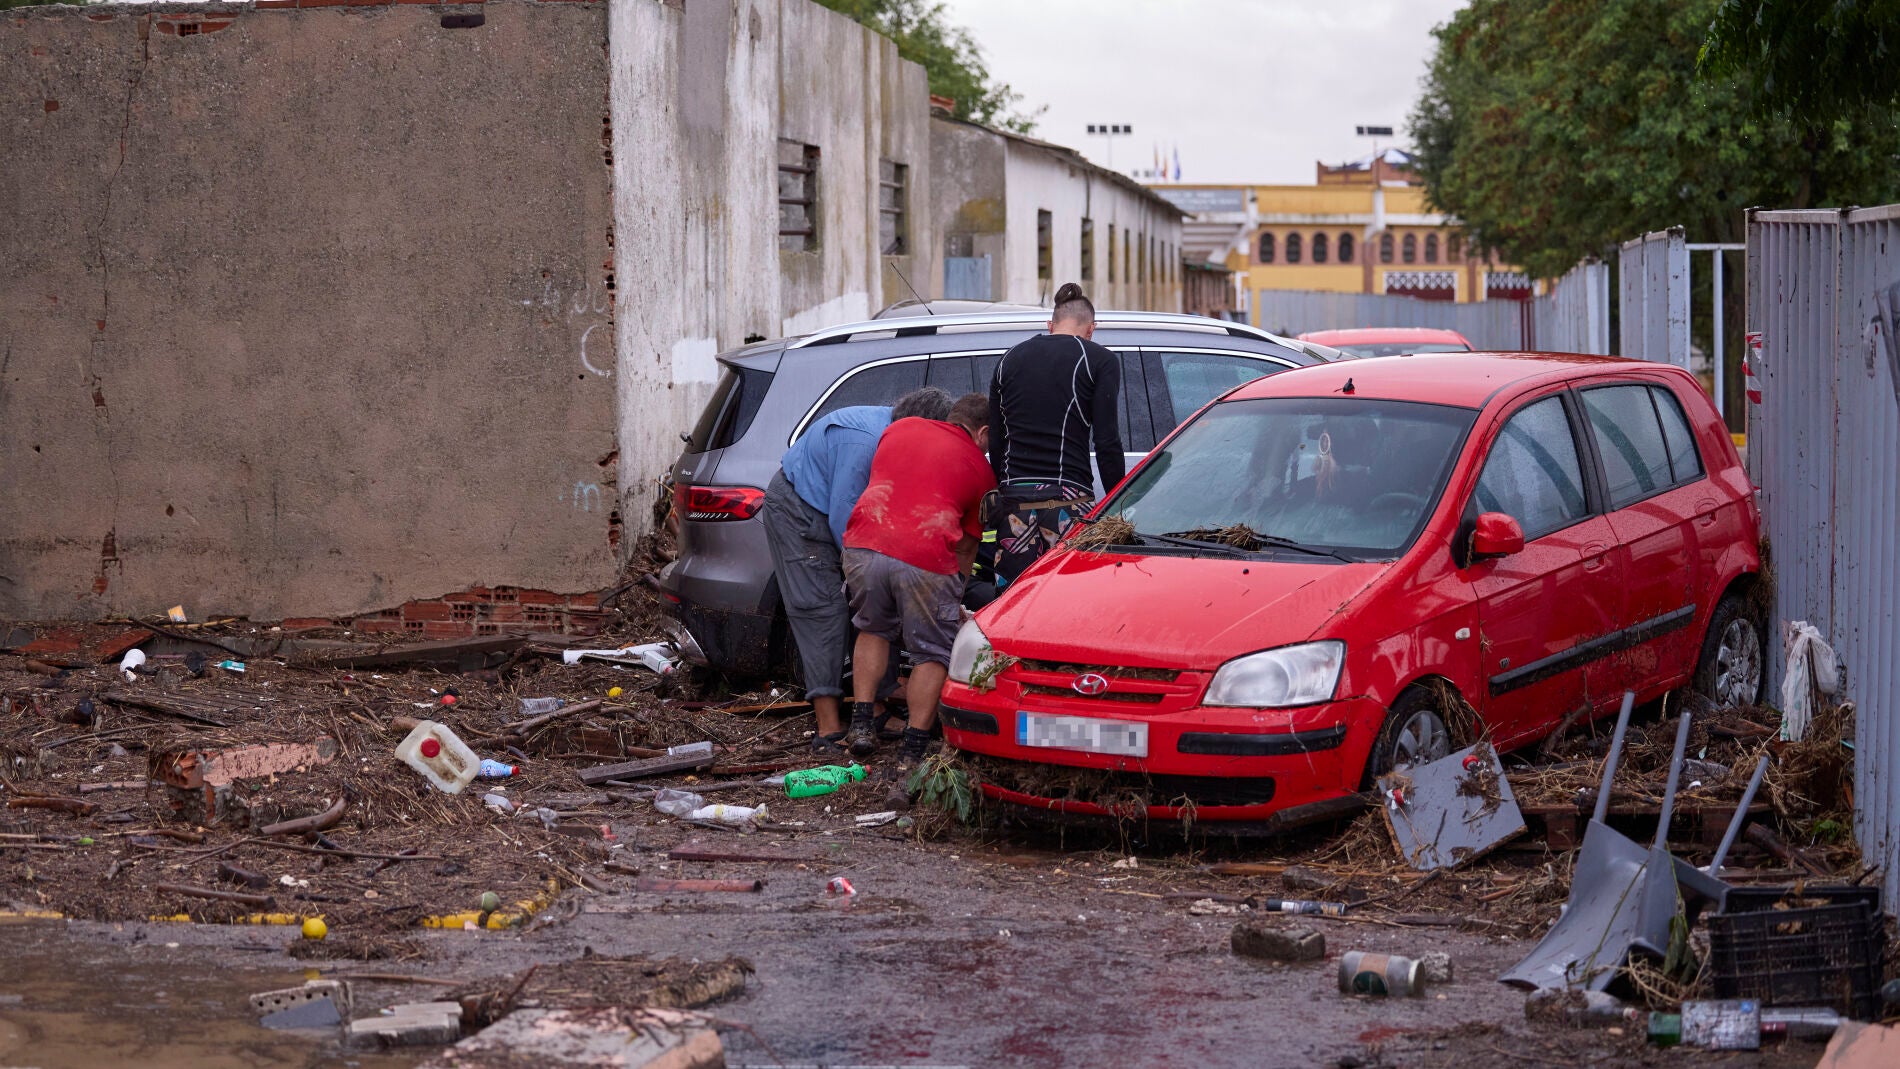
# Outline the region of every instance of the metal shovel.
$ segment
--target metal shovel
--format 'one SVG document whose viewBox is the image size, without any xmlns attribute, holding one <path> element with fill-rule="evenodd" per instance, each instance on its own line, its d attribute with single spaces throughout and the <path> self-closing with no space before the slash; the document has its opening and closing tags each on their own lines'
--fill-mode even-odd
<svg viewBox="0 0 1900 1069">
<path fill-rule="evenodd" d="M 1625 692 L 1593 817 L 1588 825 L 1575 868 L 1569 902 L 1554 926 L 1529 954 L 1499 978 L 1503 982 L 1530 988 L 1580 987 L 1598 991 L 1608 986 L 1633 947 L 1661 955 L 1668 942 L 1670 920 L 1678 910 L 1674 860 L 1665 845 L 1690 722 L 1687 713 L 1681 718 L 1656 843 L 1646 849 L 1605 824 L 1613 780 L 1627 730 L 1635 694 Z"/>
</svg>

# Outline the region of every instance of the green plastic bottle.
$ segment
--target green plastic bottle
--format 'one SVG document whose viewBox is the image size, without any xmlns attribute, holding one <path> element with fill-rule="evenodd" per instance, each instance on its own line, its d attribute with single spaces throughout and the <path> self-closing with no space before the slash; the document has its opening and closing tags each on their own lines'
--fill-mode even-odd
<svg viewBox="0 0 1900 1069">
<path fill-rule="evenodd" d="M 847 767 L 832 765 L 785 773 L 784 784 L 788 797 L 796 799 L 820 796 L 834 792 L 846 784 L 863 780 L 867 772 L 860 764 L 854 763 Z"/>
</svg>

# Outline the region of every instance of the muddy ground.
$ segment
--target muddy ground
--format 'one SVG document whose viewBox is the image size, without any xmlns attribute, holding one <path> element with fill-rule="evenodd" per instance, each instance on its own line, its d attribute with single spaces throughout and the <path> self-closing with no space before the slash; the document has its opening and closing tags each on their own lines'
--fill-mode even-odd
<svg viewBox="0 0 1900 1069">
<path fill-rule="evenodd" d="M 1423 881 L 1400 865 L 1378 815 L 1264 844 L 1184 839 L 1160 829 L 1084 832 L 961 824 L 922 806 L 879 828 L 857 828 L 854 817 L 904 804 L 881 751 L 870 779 L 829 797 L 792 802 L 770 785 L 728 787 L 707 799 L 771 808 L 765 831 L 689 827 L 654 810 L 637 790 L 582 785 L 580 769 L 704 738 L 719 745 L 713 768 L 641 781 L 693 789 L 746 782 L 779 767 L 804 767 L 811 715 L 768 691 L 732 695 L 716 681 L 660 680 L 643 669 L 559 659 L 561 639 L 545 638 L 483 665 L 338 667 L 346 632 L 309 633 L 312 645 L 247 659 L 243 674 L 186 663 L 188 643 L 154 644 L 156 671 L 127 680 L 91 652 L 125 639 L 126 627 L 85 629 L 64 655 L 0 654 L 0 784 L 0 911 L 68 917 L 1 921 L 11 963 L 0 978 L 0 1065 L 88 1065 L 131 1054 L 148 1064 L 402 1064 L 255 1027 L 242 995 L 313 975 L 394 974 L 463 982 L 464 986 L 359 981 L 359 1007 L 508 990 L 528 966 L 606 957 L 646 959 L 656 977 L 718 963 L 726 980 L 684 997 L 721 1020 L 731 1065 L 823 1064 L 964 1065 L 1811 1065 L 1820 1048 L 1802 1043 L 1736 1056 L 1647 1049 L 1639 1035 L 1526 1021 L 1523 996 L 1493 979 L 1532 946 L 1567 895 L 1571 854 L 1528 839 L 1452 874 Z M 331 759 L 236 784 L 235 805 L 208 821 L 150 778 L 176 751 L 333 738 Z M 480 801 L 491 783 L 443 796 L 392 756 L 404 716 L 448 722 L 482 754 L 520 765 L 503 794 L 530 816 L 498 814 Z M 1251 896 L 1353 901 L 1348 917 L 1299 919 L 1327 937 L 1326 961 L 1276 966 L 1233 955 L 1228 941 Z M 1334 986 L 1339 954 L 1351 950 L 1451 954 L 1457 978 L 1416 998 L 1342 997 Z M 1689 808 L 1730 806 L 1760 741 L 1745 710 L 1700 730 L 1691 748 L 1739 769 L 1691 791 Z M 1571 799 L 1600 772 L 1601 739 L 1586 731 L 1512 778 L 1522 799 Z M 1790 838 L 1826 825 L 1834 766 L 1797 752 L 1771 790 Z M 1635 733 L 1618 797 L 1654 798 L 1672 732 L 1655 709 Z M 517 732 L 520 697 L 550 695 L 601 706 Z M 341 798 L 346 812 L 322 837 L 257 834 L 262 823 L 322 813 Z M 763 880 L 758 892 L 639 890 L 639 880 Z M 282 925 L 229 923 L 262 914 L 324 917 L 330 934 L 319 944 Z M 596 646 L 653 638 L 650 607 L 626 612 Z M 1859 871 L 1850 847 L 1812 846 L 1808 860 L 1846 877 Z M 236 646 L 271 632 L 237 623 L 181 634 Z M 666 855 L 685 844 L 783 861 L 684 861 Z M 1766 881 L 1792 877 L 1780 861 L 1747 847 L 1736 859 Z M 556 1002 L 586 985 L 564 972 L 521 995 Z M 268 906 L 194 898 L 177 886 L 267 895 Z M 214 711 L 217 728 L 153 710 L 154 706 Z M 262 889 L 219 879 L 224 864 L 264 877 Z M 83 802 L 79 813 L 46 807 L 46 798 Z M 486 918 L 478 911 L 485 891 L 504 903 Z M 840 875 L 857 894 L 826 893 Z"/>
</svg>

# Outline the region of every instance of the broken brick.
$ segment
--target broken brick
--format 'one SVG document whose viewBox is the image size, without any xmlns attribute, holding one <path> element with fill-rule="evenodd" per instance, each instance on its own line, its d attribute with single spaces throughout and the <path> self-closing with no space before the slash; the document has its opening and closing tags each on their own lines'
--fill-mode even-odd
<svg viewBox="0 0 1900 1069">
<path fill-rule="evenodd" d="M 1275 961 L 1296 962 L 1316 961 L 1324 958 L 1326 953 L 1324 935 L 1304 927 L 1290 927 L 1263 920 L 1248 920 L 1235 925 L 1230 938 L 1230 947 L 1235 954 Z"/>
</svg>

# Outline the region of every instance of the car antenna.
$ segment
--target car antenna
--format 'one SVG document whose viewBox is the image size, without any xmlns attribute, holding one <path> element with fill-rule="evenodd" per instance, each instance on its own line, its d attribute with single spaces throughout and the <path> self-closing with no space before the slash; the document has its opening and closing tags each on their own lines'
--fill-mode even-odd
<svg viewBox="0 0 1900 1069">
<path fill-rule="evenodd" d="M 1349 376 L 1344 386 L 1337 391 L 1346 394 L 1353 394 L 1355 390 L 1353 379 Z"/>
<path fill-rule="evenodd" d="M 935 315 L 927 302 L 915 289 L 895 264 L 891 263 L 889 267 L 906 286 L 924 309 L 928 315 Z"/>
</svg>

